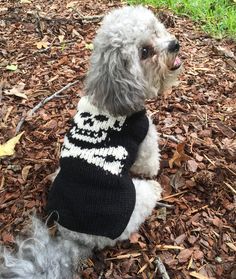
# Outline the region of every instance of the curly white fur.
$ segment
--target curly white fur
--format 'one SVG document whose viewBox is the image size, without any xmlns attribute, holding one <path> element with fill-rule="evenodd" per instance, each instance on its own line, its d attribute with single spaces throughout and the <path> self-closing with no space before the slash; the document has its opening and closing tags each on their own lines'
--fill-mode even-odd
<svg viewBox="0 0 236 279">
<path fill-rule="evenodd" d="M 105 17 L 103 23 L 96 36 L 94 43 L 94 50 L 91 59 L 91 66 L 87 77 L 86 88 L 86 92 L 91 98 L 93 103 L 99 108 L 106 108 L 111 114 L 118 115 L 128 115 L 143 108 L 145 99 L 155 97 L 165 89 L 171 86 L 175 83 L 179 70 L 172 71 L 172 67 L 176 56 L 176 52 L 169 52 L 169 44 L 175 39 L 156 18 L 152 12 L 140 6 L 138 7 L 127 7 L 113 11 Z M 148 47 L 153 51 L 153 55 L 145 59 L 141 59 L 141 52 L 143 47 Z"/>
<path fill-rule="evenodd" d="M 149 117 L 149 129 L 147 134 L 144 140 L 139 147 L 138 156 L 135 162 L 131 168 L 131 172 L 135 174 L 145 175 L 147 177 L 152 177 L 157 175 L 159 170 L 160 164 L 159 165 L 160 158 L 158 142 L 159 137 L 156 128 L 152 122 L 152 121 Z"/>
<path fill-rule="evenodd" d="M 158 21 L 152 12 L 142 7 L 124 7 L 113 11 L 105 17 L 94 41 L 94 50 L 92 55 L 90 68 L 87 78 L 85 92 L 89 97 L 92 103 L 99 109 L 105 108 L 112 115 L 129 115 L 144 108 L 145 99 L 155 97 L 165 89 L 173 85 L 180 71 L 177 56 L 179 46 L 173 35 L 169 34 L 162 24 Z M 137 231 L 140 225 L 151 213 L 162 192 L 160 184 L 153 180 L 132 179 L 136 190 L 136 204 L 127 227 L 121 235 L 114 240 L 104 237 L 73 232 L 63 227 L 58 224 L 58 235 L 52 239 L 49 235 L 47 228 L 37 219 L 32 219 L 32 236 L 25 240 L 17 240 L 18 250 L 17 254 L 12 254 L 7 250 L 2 248 L 3 261 L 0 265 L 0 278 L 35 279 L 69 279 L 73 277 L 81 261 L 90 255 L 94 247 L 101 249 L 108 245 L 113 245 L 119 240 L 128 239 L 133 232 Z M 136 161 L 130 171 L 152 178 L 159 172 L 159 158 L 158 137 L 155 127 L 149 118 L 149 130 L 146 137 L 140 147 Z"/>
<path fill-rule="evenodd" d="M 74 262 L 78 258 L 82 259 L 88 256 L 88 253 L 71 240 L 60 238 L 51 238 L 48 233 L 48 229 L 38 218 L 32 218 L 32 236 L 24 240 L 20 239 L 17 240 L 18 251 L 16 255 L 11 253 L 7 250 L 2 248 L 2 255 L 5 263 L 0 266 L 0 278 L 35 279 L 53 279 L 57 278 L 64 279 L 73 278 L 73 274 L 75 273 L 75 268 L 78 262 Z"/>
</svg>

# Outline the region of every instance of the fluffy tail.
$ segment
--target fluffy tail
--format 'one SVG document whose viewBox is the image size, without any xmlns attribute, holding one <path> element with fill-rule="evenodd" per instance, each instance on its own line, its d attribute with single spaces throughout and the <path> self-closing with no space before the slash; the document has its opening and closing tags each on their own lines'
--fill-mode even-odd
<svg viewBox="0 0 236 279">
<path fill-rule="evenodd" d="M 22 240 L 17 240 L 18 252 L 15 254 L 10 253 L 7 249 L 3 248 L 1 250 L 2 260 L 0 260 L 0 278 L 3 279 L 53 279 L 72 279 L 74 276 L 80 260 L 85 258 L 89 251 L 84 251 L 73 241 L 60 238 L 62 237 L 53 238 L 49 235 L 48 230 L 44 224 L 38 218 L 32 218 L 32 237 Z"/>
</svg>

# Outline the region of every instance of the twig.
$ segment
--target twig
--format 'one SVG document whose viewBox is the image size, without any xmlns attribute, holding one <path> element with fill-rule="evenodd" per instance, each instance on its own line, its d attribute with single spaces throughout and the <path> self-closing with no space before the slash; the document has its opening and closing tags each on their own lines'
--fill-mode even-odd
<svg viewBox="0 0 236 279">
<path fill-rule="evenodd" d="M 20 130 L 24 122 L 27 117 L 31 117 L 38 109 L 48 102 L 54 98 L 58 97 L 59 94 L 64 91 L 73 86 L 82 80 L 79 79 L 71 83 L 69 83 L 65 86 L 50 96 L 45 98 L 36 105 L 32 110 L 28 111 L 26 115 L 22 117 L 17 126 L 15 132 L 16 135 Z"/>
<path fill-rule="evenodd" d="M 83 16 L 79 19 L 86 21 L 90 21 L 95 22 L 99 21 L 103 19 L 104 15 L 95 15 L 93 16 Z"/>
<path fill-rule="evenodd" d="M 152 263 L 155 259 L 153 256 L 149 261 L 149 262 L 143 265 L 140 269 L 137 274 L 139 274 L 143 272 L 148 266 L 148 265 Z"/>
<path fill-rule="evenodd" d="M 214 166 L 215 166 L 215 162 L 214 162 L 209 158 L 208 157 L 208 156 L 204 154 L 204 157 Z"/>
<path fill-rule="evenodd" d="M 173 208 L 175 207 L 172 205 L 167 204 L 160 202 L 156 202 L 156 205 L 160 207 Z"/>
<path fill-rule="evenodd" d="M 236 172 L 235 172 L 229 168 L 230 167 L 225 166 L 226 169 L 234 175 L 236 176 Z"/>
<path fill-rule="evenodd" d="M 163 263 L 160 258 L 159 256 L 155 261 L 156 267 L 155 274 L 157 271 L 157 269 L 159 269 L 161 277 L 163 278 L 161 279 L 170 279 L 170 278 Z"/>
<path fill-rule="evenodd" d="M 40 17 L 38 12 L 35 13 L 36 25 L 36 29 L 37 27 L 41 40 L 43 38 L 42 23 L 41 25 Z"/>
<path fill-rule="evenodd" d="M 55 40 L 52 41 L 49 46 L 45 48 L 39 49 L 33 52 L 33 54 L 44 53 L 48 52 L 52 47 L 61 47 L 63 43 L 64 45 L 65 43 L 65 45 L 77 42 L 79 40 L 73 39 L 71 40 L 64 41 L 61 43 L 54 43 Z M 82 35 L 81 38 L 82 39 L 83 39 Z"/>
<path fill-rule="evenodd" d="M 119 255 L 115 257 L 110 258 L 106 258 L 105 261 L 112 260 L 119 260 L 133 258 L 138 257 L 142 255 L 141 253 L 129 253 L 131 254 Z"/>
<path fill-rule="evenodd" d="M 225 182 L 224 183 L 236 196 L 236 191 L 229 183 Z"/>
<path fill-rule="evenodd" d="M 187 192 L 187 190 L 185 190 L 183 191 L 172 195 L 162 198 L 162 201 L 164 201 L 174 197 L 178 196 Z"/>
<path fill-rule="evenodd" d="M 172 245 L 163 245 L 159 244 L 154 247 L 158 250 L 183 250 L 184 248 L 180 246 Z"/>
<path fill-rule="evenodd" d="M 72 18 L 52 18 L 41 16 L 39 12 L 38 14 L 39 18 L 37 19 L 36 17 L 35 19 L 37 22 L 40 18 L 40 21 L 45 21 L 50 23 L 53 22 L 58 22 L 68 24 L 70 24 L 78 22 L 80 24 L 84 22 L 91 22 L 95 23 L 98 22 L 102 20 L 104 16 L 103 14 L 99 15 L 90 16 L 86 16 L 78 15 L 80 16 L 75 16 Z M 35 17 L 35 13 L 30 11 L 31 12 L 27 12 L 27 17 L 23 17 L 22 14 L 11 14 L 11 16 L 5 16 L 1 17 L 2 20 L 7 21 L 14 22 L 21 22 L 32 23 L 32 19 L 29 17 Z"/>
<path fill-rule="evenodd" d="M 79 21 L 96 22 L 100 21 L 105 16 L 102 14 L 100 15 L 84 16 L 80 13 L 77 13 L 77 17 L 76 15 L 72 18 L 74 19 L 66 18 L 52 18 L 41 16 L 39 13 L 38 15 L 41 20 L 50 21 L 48 22 L 57 21 L 66 22 L 70 23 L 76 20 Z M 28 14 L 32 15 L 32 12 L 27 12 L 27 16 Z"/>
<path fill-rule="evenodd" d="M 4 82 L 0 81 L 0 105 L 2 102 L 2 95 L 3 87 L 3 83 Z"/>
<path fill-rule="evenodd" d="M 26 118 L 26 115 L 22 117 L 17 125 L 15 132 L 16 135 L 20 130 Z"/>
<path fill-rule="evenodd" d="M 172 135 L 162 134 L 163 137 L 171 140 L 177 143 L 181 142 L 179 141 L 181 140 L 179 140 L 174 136 Z"/>
<path fill-rule="evenodd" d="M 104 271 L 101 271 L 99 275 L 98 279 L 102 279 L 103 274 L 104 276 Z"/>
<path fill-rule="evenodd" d="M 10 201 L 9 201 L 0 205 L 0 210 L 7 208 L 16 202 L 16 200 L 12 200 Z"/>
<path fill-rule="evenodd" d="M 204 205 L 206 206 L 203 206 L 197 209 L 191 211 L 190 214 L 193 214 L 198 212 L 209 207 L 209 205 Z"/>
<path fill-rule="evenodd" d="M 32 116 L 38 109 L 46 103 L 48 102 L 59 95 L 62 92 L 66 90 L 70 87 L 73 86 L 79 82 L 81 80 L 77 80 L 71 83 L 69 83 L 65 86 L 56 92 L 52 95 L 48 97 L 47 97 L 44 99 L 29 112 L 28 116 Z"/>
</svg>

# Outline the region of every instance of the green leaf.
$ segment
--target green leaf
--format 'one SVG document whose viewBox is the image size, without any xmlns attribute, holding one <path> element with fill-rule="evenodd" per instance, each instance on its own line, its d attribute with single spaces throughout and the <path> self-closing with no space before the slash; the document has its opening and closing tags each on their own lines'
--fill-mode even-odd
<svg viewBox="0 0 236 279">
<path fill-rule="evenodd" d="M 14 64 L 10 64 L 12 65 L 8 65 L 7 64 L 6 69 L 12 71 L 16 71 L 18 68 L 18 66 Z"/>
</svg>

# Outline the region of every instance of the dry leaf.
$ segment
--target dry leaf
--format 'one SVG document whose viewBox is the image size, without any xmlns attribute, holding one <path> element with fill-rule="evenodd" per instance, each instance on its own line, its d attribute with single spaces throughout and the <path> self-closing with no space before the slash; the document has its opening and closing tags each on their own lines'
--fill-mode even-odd
<svg viewBox="0 0 236 279">
<path fill-rule="evenodd" d="M 5 143 L 0 145 L 0 157 L 9 156 L 13 155 L 15 151 L 15 146 L 19 141 L 24 132 L 21 133 L 9 140 Z"/>
<path fill-rule="evenodd" d="M 9 64 L 11 65 L 7 65 L 6 68 L 8 70 L 12 71 L 16 71 L 18 68 L 18 66 L 14 64 Z"/>
<path fill-rule="evenodd" d="M 63 35 L 59 35 L 58 38 L 60 43 L 63 43 L 65 36 Z"/>
<path fill-rule="evenodd" d="M 236 139 L 230 139 L 226 138 L 222 140 L 222 149 L 223 149 L 229 152 L 229 155 L 230 153 L 233 157 L 236 153 Z"/>
<path fill-rule="evenodd" d="M 25 205 L 27 208 L 34 208 L 36 205 L 36 201 L 34 200 L 30 201 L 27 201 Z"/>
<path fill-rule="evenodd" d="M 2 235 L 3 242 L 14 242 L 14 240 L 13 235 L 9 233 L 3 232 Z"/>
<path fill-rule="evenodd" d="M 26 83 L 20 82 L 19 84 L 15 86 L 9 91 L 4 94 L 9 95 L 13 95 L 21 98 L 26 99 L 28 98 L 25 93 L 21 92 L 24 90 L 25 84 Z"/>
<path fill-rule="evenodd" d="M 173 188 L 177 190 L 185 185 L 185 180 L 182 176 L 183 172 L 180 168 L 174 175 L 172 175 L 170 180 L 170 184 Z"/>
<path fill-rule="evenodd" d="M 185 142 L 183 142 L 178 144 L 175 152 L 171 160 L 169 160 L 169 164 L 170 168 L 173 168 L 173 164 L 177 165 L 179 167 L 181 166 L 181 162 L 183 162 L 191 159 L 191 157 L 190 157 L 184 153 Z"/>
<path fill-rule="evenodd" d="M 217 121 L 216 119 L 215 124 L 217 127 L 221 132 L 223 134 L 229 138 L 234 138 L 236 134 L 234 130 L 231 128 L 225 125 L 225 124 L 218 120 Z"/>
<path fill-rule="evenodd" d="M 7 81 L 3 79 L 1 80 L 0 81 L 0 97 L 1 99 L 3 89 L 7 87 L 8 85 Z"/>
<path fill-rule="evenodd" d="M 160 180 L 160 184 L 161 184 L 164 191 L 163 190 L 164 194 L 164 197 L 166 197 L 172 194 L 172 188 L 170 184 L 170 179 L 169 177 L 165 175 L 161 175 Z"/>
<path fill-rule="evenodd" d="M 139 233 L 132 233 L 129 239 L 130 241 L 130 243 L 136 244 L 140 244 L 138 245 L 142 248 L 140 249 L 144 249 L 146 246 L 146 244 L 138 240 L 142 237 L 141 236 Z"/>
<path fill-rule="evenodd" d="M 210 137 L 211 139 L 212 135 L 212 130 L 210 129 L 203 129 L 205 130 L 201 130 L 199 133 L 199 137 L 204 138 Z"/>
<path fill-rule="evenodd" d="M 47 41 L 41 40 L 43 41 L 40 41 L 36 43 L 36 47 L 39 49 L 46 48 L 44 49 L 49 48 L 47 47 L 51 44 Z"/>
<path fill-rule="evenodd" d="M 229 49 L 225 47 L 220 46 L 216 46 L 218 47 L 215 47 L 219 54 L 226 56 L 224 57 L 235 58 L 235 56 L 233 52 Z M 235 3 L 235 0 L 234 1 Z"/>
<path fill-rule="evenodd" d="M 75 37 L 76 36 L 80 38 L 83 38 L 81 34 L 77 31 L 74 29 L 72 31 L 72 37 Z"/>
<path fill-rule="evenodd" d="M 13 106 L 11 106 L 7 108 L 7 110 L 6 115 L 5 113 L 3 120 L 2 118 L 3 124 L 7 126 L 6 124 L 9 117 L 13 109 Z"/>
<path fill-rule="evenodd" d="M 167 214 L 166 207 L 163 207 L 157 210 L 158 216 L 157 214 L 157 219 L 163 220 L 165 222 L 167 218 Z"/>
<path fill-rule="evenodd" d="M 188 160 L 187 163 L 187 164 L 189 171 L 194 172 L 196 172 L 198 167 L 198 163 L 193 159 L 192 160 Z"/>
<path fill-rule="evenodd" d="M 54 3 L 51 5 L 50 6 L 50 10 L 57 10 L 58 9 L 58 5 Z"/>
<path fill-rule="evenodd" d="M 57 67 L 63 64 L 68 64 L 69 58 L 68 60 L 68 56 L 63 56 L 61 59 L 60 58 L 56 64 L 56 68 Z"/>
<path fill-rule="evenodd" d="M 22 178 L 25 182 L 26 181 L 29 173 L 29 170 L 33 167 L 29 165 L 30 166 L 24 166 L 24 168 L 22 170 Z"/>
<path fill-rule="evenodd" d="M 141 236 L 139 233 L 135 232 L 136 233 L 132 233 L 129 238 L 131 244 L 132 243 L 138 243 L 139 240 Z"/>
<path fill-rule="evenodd" d="M 85 46 L 86 49 L 93 50 L 94 48 L 93 43 L 86 43 Z"/>
<path fill-rule="evenodd" d="M 204 158 L 204 157 L 198 154 L 196 154 L 195 157 L 197 161 L 202 162 Z"/>
</svg>

